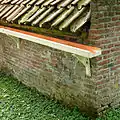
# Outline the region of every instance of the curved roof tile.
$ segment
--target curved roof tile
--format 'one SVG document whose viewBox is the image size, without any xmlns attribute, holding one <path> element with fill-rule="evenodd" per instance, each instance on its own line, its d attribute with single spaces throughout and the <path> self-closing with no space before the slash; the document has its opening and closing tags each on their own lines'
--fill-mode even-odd
<svg viewBox="0 0 120 120">
<path fill-rule="evenodd" d="M 43 25 L 48 23 L 53 27 L 58 26 L 56 27 L 60 29 L 58 30 L 62 30 L 65 28 L 70 28 L 68 29 L 72 32 L 75 32 L 82 26 L 87 22 L 90 17 L 91 12 L 90 11 L 89 2 L 90 4 L 91 0 L 0 0 L 0 19 L 3 19 L 9 22 L 13 22 L 12 23 L 16 22 L 19 24 L 28 24 L 32 26 L 36 26 L 43 27 Z"/>
</svg>

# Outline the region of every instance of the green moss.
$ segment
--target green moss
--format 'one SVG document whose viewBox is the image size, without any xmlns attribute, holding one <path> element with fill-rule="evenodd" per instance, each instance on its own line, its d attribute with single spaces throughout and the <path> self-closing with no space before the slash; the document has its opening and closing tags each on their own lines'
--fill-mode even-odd
<svg viewBox="0 0 120 120">
<path fill-rule="evenodd" d="M 113 67 L 114 65 L 114 63 L 110 63 L 109 65 L 108 63 L 108 67 Z"/>
<path fill-rule="evenodd" d="M 3 22 L 5 21 L 0 21 L 0 25 L 4 25 L 5 26 L 19 29 L 27 31 L 36 33 L 44 35 L 53 37 L 67 40 L 75 42 L 79 41 L 80 43 L 80 32 L 76 33 L 73 34 L 73 33 L 65 31 L 60 31 L 56 29 L 50 29 L 35 27 L 33 26 L 23 25 L 16 24 L 12 23 L 14 24 Z"/>
</svg>

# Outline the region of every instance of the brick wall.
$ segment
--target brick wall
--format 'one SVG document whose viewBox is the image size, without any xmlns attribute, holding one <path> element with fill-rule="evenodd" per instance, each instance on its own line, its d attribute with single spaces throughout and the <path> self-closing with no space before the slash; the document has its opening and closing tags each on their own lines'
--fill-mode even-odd
<svg viewBox="0 0 120 120">
<path fill-rule="evenodd" d="M 14 40 L 19 38 L 12 37 L 2 34 L 1 37 L 0 42 L 4 40 L 4 49 L 3 47 L 5 62 L 6 60 L 6 65 L 15 77 L 17 78 L 25 84 L 31 87 L 34 87 L 44 94 L 54 98 L 58 100 L 62 101 L 70 106 L 77 106 L 83 111 L 94 114 L 96 113 L 96 109 L 94 108 L 95 104 L 95 99 L 96 97 L 94 79 L 87 77 L 86 74 L 85 67 L 73 56 L 69 53 L 64 52 L 47 47 L 31 42 L 22 39 L 19 48 L 18 49 Z"/>
<path fill-rule="evenodd" d="M 89 41 L 89 43 L 98 47 L 102 48 L 102 55 L 98 57 L 93 60 L 96 65 L 95 64 L 96 72 L 93 76 L 95 78 L 96 82 L 96 92 L 97 94 L 96 103 L 99 106 L 98 111 L 99 112 L 108 108 L 109 107 L 118 107 L 120 104 L 120 1 L 118 0 L 118 3 L 114 4 L 111 3 L 109 7 L 107 4 L 104 4 L 103 6 L 103 2 L 104 1 L 100 0 L 98 4 L 96 5 L 95 3 L 91 3 L 92 14 L 91 23 L 91 28 L 88 41 Z M 115 2 L 114 0 L 112 1 Z"/>
</svg>

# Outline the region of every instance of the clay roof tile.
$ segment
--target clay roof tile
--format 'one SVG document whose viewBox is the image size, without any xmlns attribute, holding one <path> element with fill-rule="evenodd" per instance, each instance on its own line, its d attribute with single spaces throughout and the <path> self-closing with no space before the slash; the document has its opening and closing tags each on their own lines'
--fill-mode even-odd
<svg viewBox="0 0 120 120">
<path fill-rule="evenodd" d="M 3 19 L 9 22 L 13 22 L 13 23 L 17 21 L 18 24 L 24 24 L 35 25 L 40 27 L 44 27 L 46 25 L 43 25 L 48 23 L 52 26 L 51 27 L 59 26 L 57 27 L 59 30 L 63 30 L 65 28 L 70 28 L 68 29 L 72 32 L 75 32 L 89 20 L 90 16 L 90 10 L 89 3 L 92 1 L 90 0 L 0 0 L 0 19 Z M 77 28 L 76 26 L 77 23 Z"/>
</svg>

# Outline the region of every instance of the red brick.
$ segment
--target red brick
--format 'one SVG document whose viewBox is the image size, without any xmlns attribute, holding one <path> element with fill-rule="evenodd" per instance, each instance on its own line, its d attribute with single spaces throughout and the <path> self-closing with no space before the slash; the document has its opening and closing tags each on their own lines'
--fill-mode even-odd
<svg viewBox="0 0 120 120">
<path fill-rule="evenodd" d="M 112 21 L 116 21 L 120 20 L 120 16 L 116 16 L 112 18 Z"/>
<path fill-rule="evenodd" d="M 109 60 L 104 60 L 100 62 L 99 65 L 101 66 L 109 63 Z"/>
<path fill-rule="evenodd" d="M 110 50 L 106 50 L 102 51 L 103 56 L 105 54 L 109 54 L 110 52 Z"/>
</svg>

